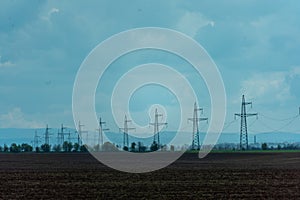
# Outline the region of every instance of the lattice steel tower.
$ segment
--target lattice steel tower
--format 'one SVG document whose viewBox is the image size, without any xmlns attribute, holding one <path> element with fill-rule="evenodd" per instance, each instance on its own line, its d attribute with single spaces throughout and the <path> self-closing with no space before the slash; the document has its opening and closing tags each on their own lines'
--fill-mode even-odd
<svg viewBox="0 0 300 200">
<path fill-rule="evenodd" d="M 79 120 L 78 127 L 78 131 L 77 142 L 81 147 L 82 143 L 83 133 L 89 134 L 88 133 L 88 131 L 83 131 L 82 128 L 83 127 L 85 126 L 81 124 Z"/>
<path fill-rule="evenodd" d="M 67 129 L 68 128 L 63 126 L 65 125 L 61 124 L 61 128 L 59 132 L 58 130 L 58 134 L 57 137 L 58 143 L 59 145 L 63 145 L 64 141 L 65 141 L 64 136 L 66 133 L 63 131 Z"/>
<path fill-rule="evenodd" d="M 252 102 L 247 102 L 246 103 L 245 98 L 243 94 L 242 96 L 241 113 L 237 113 L 236 112 L 235 117 L 237 116 L 241 117 L 240 134 L 240 150 L 247 150 L 248 148 L 248 139 L 247 122 L 247 117 L 254 116 L 258 116 L 258 113 L 247 113 L 246 110 L 246 105 L 251 105 L 252 108 Z"/>
<path fill-rule="evenodd" d="M 124 126 L 123 128 L 119 128 L 120 131 L 124 130 L 123 131 L 123 148 L 125 147 L 129 147 L 129 143 L 128 132 L 130 130 L 135 130 L 135 128 L 130 128 L 128 127 L 128 123 L 132 121 L 131 120 L 127 120 L 127 116 L 125 114 L 124 122 Z"/>
<path fill-rule="evenodd" d="M 199 123 L 201 121 L 208 121 L 208 118 L 204 117 L 198 117 L 198 111 L 201 111 L 203 114 L 203 108 L 198 108 L 196 103 L 195 101 L 194 106 L 193 118 L 190 118 L 187 120 L 192 121 L 193 121 L 193 128 L 192 145 L 192 149 L 195 150 L 195 149 L 200 150 L 200 140 Z"/>
<path fill-rule="evenodd" d="M 49 146 L 50 140 L 50 134 L 49 130 L 52 129 L 48 127 L 48 123 L 46 126 L 45 133 L 45 144 L 48 144 Z"/>
<path fill-rule="evenodd" d="M 103 131 L 107 131 L 110 129 L 106 128 L 103 128 L 103 125 L 107 123 L 105 122 L 103 122 L 100 116 L 99 121 L 99 126 L 97 130 L 98 130 L 98 135 L 99 133 L 98 138 L 98 143 L 99 147 L 101 145 L 103 145 Z"/>
<path fill-rule="evenodd" d="M 160 137 L 159 126 L 163 126 L 168 124 L 166 123 L 160 123 L 158 122 L 158 118 L 163 116 L 163 115 L 158 113 L 157 109 L 155 109 L 155 119 L 154 123 L 151 123 L 149 124 L 154 126 L 154 130 L 153 143 L 157 143 L 158 147 L 159 149 L 160 147 Z"/>
<path fill-rule="evenodd" d="M 33 148 L 36 152 L 36 148 L 40 147 L 39 146 L 40 138 L 37 133 L 37 131 L 35 131 L 35 133 L 33 143 Z"/>
</svg>

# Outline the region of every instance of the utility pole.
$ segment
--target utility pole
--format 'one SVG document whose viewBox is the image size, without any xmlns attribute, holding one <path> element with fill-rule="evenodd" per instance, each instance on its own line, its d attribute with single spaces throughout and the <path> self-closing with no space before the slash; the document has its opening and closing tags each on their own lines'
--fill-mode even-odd
<svg viewBox="0 0 300 200">
<path fill-rule="evenodd" d="M 201 121 L 207 121 L 208 123 L 208 118 L 204 117 L 198 117 L 198 111 L 202 111 L 200 112 L 203 113 L 203 108 L 198 108 L 196 102 L 194 103 L 193 118 L 188 118 L 188 120 L 193 122 L 193 128 L 192 145 L 192 150 L 196 150 L 194 149 L 200 150 L 200 140 L 199 123 Z"/>
<path fill-rule="evenodd" d="M 123 128 L 119 128 L 120 131 L 123 131 L 123 148 L 125 147 L 129 148 L 129 144 L 128 131 L 131 130 L 135 130 L 135 128 L 129 128 L 128 126 L 128 122 L 131 122 L 131 120 L 127 120 L 127 116 L 125 114 L 124 122 L 124 126 Z"/>
<path fill-rule="evenodd" d="M 241 113 L 237 113 L 236 112 L 235 117 L 237 116 L 241 117 L 240 134 L 240 150 L 248 150 L 248 139 L 247 122 L 247 117 L 254 116 L 258 117 L 258 113 L 247 113 L 246 110 L 246 105 L 251 105 L 252 108 L 252 102 L 247 102 L 246 103 L 245 98 L 243 94 L 242 96 Z"/>
<path fill-rule="evenodd" d="M 99 126 L 97 130 L 98 130 L 98 143 L 99 147 L 103 145 L 103 131 L 107 131 L 110 129 L 106 128 L 103 128 L 103 125 L 107 123 L 105 122 L 103 122 L 100 116 L 99 121 Z"/>
<path fill-rule="evenodd" d="M 166 123 L 160 123 L 158 122 L 158 118 L 163 116 L 163 115 L 158 113 L 157 109 L 155 109 L 155 119 L 154 123 L 151 123 L 149 124 L 154 126 L 154 130 L 153 143 L 155 143 L 156 142 L 158 146 L 158 150 L 160 147 L 160 137 L 159 126 L 164 126 L 168 124 Z"/>
</svg>

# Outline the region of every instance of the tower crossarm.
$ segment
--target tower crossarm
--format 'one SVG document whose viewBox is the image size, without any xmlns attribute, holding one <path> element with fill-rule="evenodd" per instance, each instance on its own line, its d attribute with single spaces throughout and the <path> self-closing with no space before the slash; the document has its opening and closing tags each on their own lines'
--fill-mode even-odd
<svg viewBox="0 0 300 200">
<path fill-rule="evenodd" d="M 199 122 L 202 121 L 208 121 L 208 118 L 204 117 L 199 117 L 201 118 L 188 118 L 189 121 L 194 121 L 195 120 Z"/>
<path fill-rule="evenodd" d="M 126 131 L 132 130 L 136 130 L 136 128 L 119 128 L 119 130 L 120 132 L 124 131 L 128 130 Z"/>
<path fill-rule="evenodd" d="M 246 116 L 249 117 L 254 116 L 258 116 L 258 113 L 247 113 Z"/>
<path fill-rule="evenodd" d="M 253 113 L 241 114 L 238 113 L 234 114 L 236 116 L 243 117 L 246 116 L 244 117 L 258 116 L 258 113 Z"/>
<path fill-rule="evenodd" d="M 158 124 L 154 123 L 149 123 L 149 125 L 158 125 L 159 126 L 168 125 L 168 123 L 156 123 Z"/>
</svg>

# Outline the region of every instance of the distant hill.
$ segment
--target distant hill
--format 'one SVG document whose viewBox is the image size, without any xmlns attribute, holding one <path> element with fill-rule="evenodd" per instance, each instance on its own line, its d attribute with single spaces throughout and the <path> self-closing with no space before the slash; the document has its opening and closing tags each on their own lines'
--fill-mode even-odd
<svg viewBox="0 0 300 200">
<path fill-rule="evenodd" d="M 10 145 L 11 143 L 15 143 L 19 144 L 24 143 L 32 144 L 34 137 L 36 131 L 40 137 L 40 144 L 44 143 L 44 137 L 45 129 L 30 129 L 8 128 L 0 128 L 0 145 L 2 146 L 5 144 Z M 300 134 L 296 133 L 277 132 L 275 133 L 262 133 L 256 135 L 256 141 L 259 143 L 267 142 L 268 143 L 295 143 L 300 142 Z M 239 133 L 222 133 L 217 143 L 239 143 Z M 122 145 L 123 137 L 122 133 L 106 132 L 106 137 L 116 144 Z M 161 132 L 160 137 L 161 143 L 165 144 L 171 141 L 174 136 L 175 136 L 176 132 L 170 131 Z M 143 138 L 137 138 L 129 135 L 130 144 L 132 142 L 136 142 L 136 143 L 140 141 L 144 143 L 144 145 L 149 145 L 153 142 L 153 137 Z M 51 128 L 50 143 L 54 145 L 57 141 L 57 133 L 59 128 Z M 254 143 L 254 135 L 249 133 L 249 143 Z M 71 134 L 72 142 L 76 142 L 77 138 L 72 129 L 72 136 Z M 200 133 L 201 140 L 203 140 L 205 133 Z M 192 137 L 191 133 L 187 131 L 187 137 Z M 64 137 L 67 138 L 67 136 Z"/>
<path fill-rule="evenodd" d="M 265 143 L 263 142 L 270 143 L 296 143 L 300 142 L 300 134 L 298 133 L 278 132 L 273 133 L 269 132 L 271 133 L 262 133 L 256 134 L 256 142 L 259 143 Z M 219 139 L 218 143 L 239 143 L 239 133 L 222 133 Z M 249 143 L 254 143 L 254 134 L 248 134 L 248 137 Z"/>
</svg>

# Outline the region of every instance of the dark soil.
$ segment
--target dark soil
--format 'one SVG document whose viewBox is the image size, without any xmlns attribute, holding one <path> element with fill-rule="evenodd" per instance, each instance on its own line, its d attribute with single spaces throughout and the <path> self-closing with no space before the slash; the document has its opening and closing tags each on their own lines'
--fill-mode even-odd
<svg viewBox="0 0 300 200">
<path fill-rule="evenodd" d="M 185 154 L 177 161 L 166 168 L 149 173 L 139 174 L 132 174 L 113 170 L 100 163 L 87 153 L 57 154 L 53 153 L 47 154 L 22 153 L 18 154 L 0 154 L 0 199 L 267 199 L 300 199 L 300 153 L 212 153 L 203 159 L 199 159 L 196 154 Z"/>
</svg>

